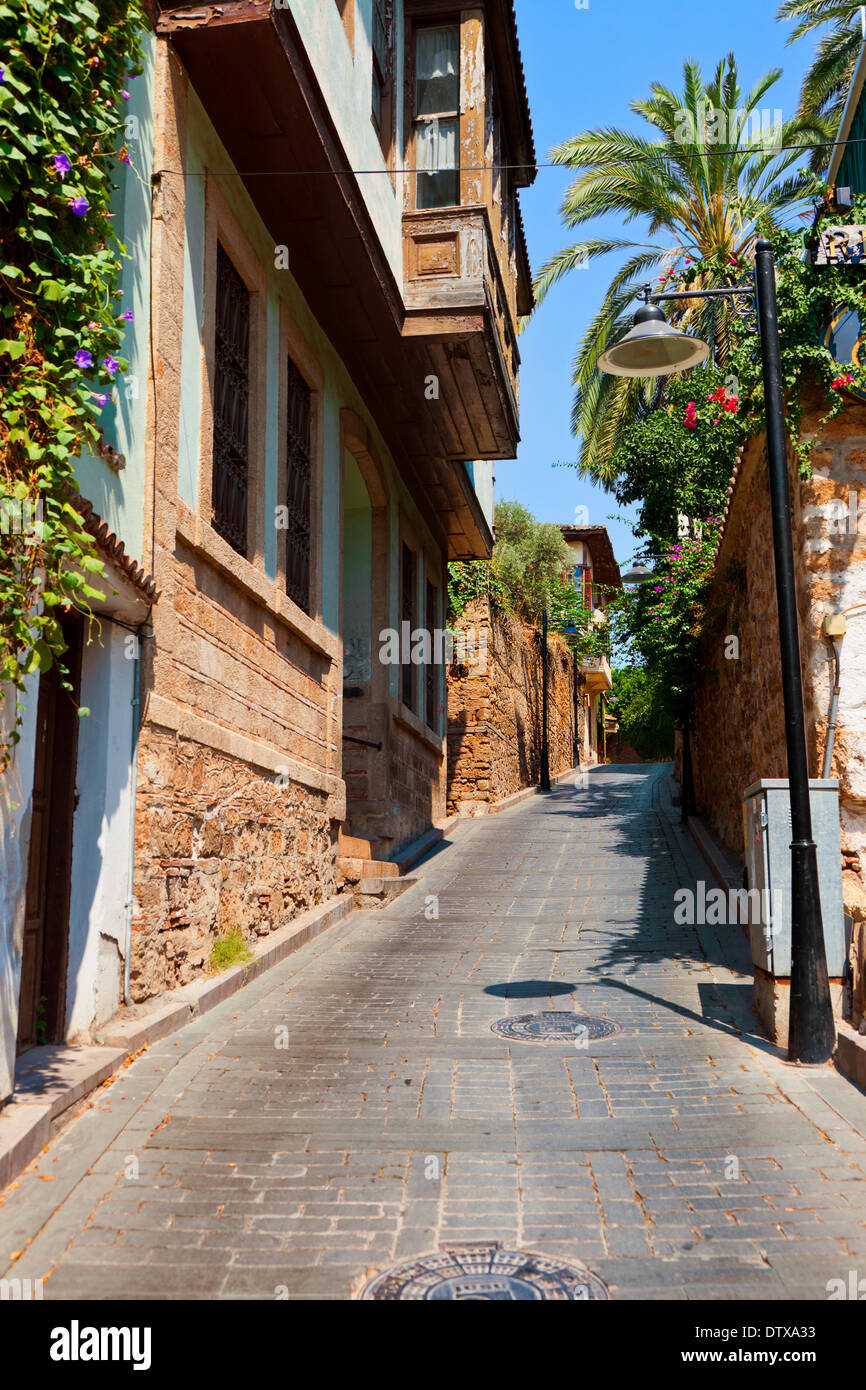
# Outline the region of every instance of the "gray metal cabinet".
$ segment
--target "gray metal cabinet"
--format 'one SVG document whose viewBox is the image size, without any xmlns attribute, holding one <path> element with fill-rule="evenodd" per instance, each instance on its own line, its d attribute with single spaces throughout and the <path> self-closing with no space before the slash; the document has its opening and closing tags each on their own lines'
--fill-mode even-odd
<svg viewBox="0 0 866 1390">
<path fill-rule="evenodd" d="M 791 976 L 791 823 L 788 781 L 783 779 L 763 779 L 751 785 L 744 794 L 744 837 L 749 890 L 758 890 L 759 900 L 752 896 L 749 926 L 753 963 L 776 978 Z M 828 973 L 831 978 L 841 978 L 845 972 L 845 935 L 837 780 L 811 779 L 809 786 L 814 838 L 817 846 L 819 881 Z"/>
</svg>

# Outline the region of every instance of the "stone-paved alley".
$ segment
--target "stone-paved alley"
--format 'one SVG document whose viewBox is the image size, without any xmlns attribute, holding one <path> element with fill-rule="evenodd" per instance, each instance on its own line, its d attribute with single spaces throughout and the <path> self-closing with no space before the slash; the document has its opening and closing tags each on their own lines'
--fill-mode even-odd
<svg viewBox="0 0 866 1390">
<path fill-rule="evenodd" d="M 668 768 L 599 768 L 584 789 L 567 785 L 498 816 L 467 822 L 419 872 L 419 881 L 383 912 L 357 913 L 173 1038 L 154 1045 L 98 1093 L 11 1191 L 0 1214 L 0 1253 L 24 1250 L 12 1268 L 22 1278 L 46 1276 L 45 1298 L 275 1298 L 349 1298 L 373 1275 L 449 1241 L 498 1240 L 505 1246 L 583 1262 L 606 1282 L 614 1299 L 827 1299 L 827 1281 L 866 1267 L 866 1098 L 830 1067 L 804 1071 L 790 1067 L 754 1028 L 748 946 L 740 927 L 674 926 L 674 891 L 710 875 L 667 800 Z M 511 1042 L 490 1032 L 495 1019 L 542 1010 L 575 1010 L 609 1018 L 623 1031 L 587 1044 Z"/>
</svg>

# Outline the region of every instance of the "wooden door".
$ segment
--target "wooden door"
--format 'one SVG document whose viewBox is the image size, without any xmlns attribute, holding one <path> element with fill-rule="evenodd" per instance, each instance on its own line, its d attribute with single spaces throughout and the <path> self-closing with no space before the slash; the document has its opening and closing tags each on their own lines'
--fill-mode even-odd
<svg viewBox="0 0 866 1390">
<path fill-rule="evenodd" d="M 75 620 L 64 621 L 64 633 L 68 646 L 65 658 L 73 692 L 61 690 L 56 668 L 41 676 L 39 685 L 32 807 L 18 1021 L 18 1048 L 20 1052 L 38 1044 L 60 1040 L 64 1033 L 72 831 L 75 802 L 75 782 L 82 633 L 81 624 Z"/>
</svg>

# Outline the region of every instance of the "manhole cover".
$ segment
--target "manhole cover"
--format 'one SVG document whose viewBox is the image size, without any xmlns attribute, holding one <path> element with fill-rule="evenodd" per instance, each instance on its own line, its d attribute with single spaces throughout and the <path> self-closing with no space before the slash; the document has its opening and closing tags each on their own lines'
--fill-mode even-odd
<svg viewBox="0 0 866 1390">
<path fill-rule="evenodd" d="M 492 1031 L 502 1037 L 514 1040 L 530 1042 L 552 1042 L 573 1041 L 579 1043 L 605 1038 L 622 1032 L 622 1026 L 608 1019 L 563 1010 L 513 1016 L 500 1019 L 491 1024 Z"/>
<path fill-rule="evenodd" d="M 606 1300 L 610 1297 L 604 1282 L 579 1263 L 565 1263 L 533 1253 L 503 1249 L 498 1241 L 442 1244 L 439 1251 L 400 1266 L 375 1278 L 365 1286 L 360 1298 L 370 1300 L 508 1301 L 568 1300 L 573 1301 Z"/>
</svg>

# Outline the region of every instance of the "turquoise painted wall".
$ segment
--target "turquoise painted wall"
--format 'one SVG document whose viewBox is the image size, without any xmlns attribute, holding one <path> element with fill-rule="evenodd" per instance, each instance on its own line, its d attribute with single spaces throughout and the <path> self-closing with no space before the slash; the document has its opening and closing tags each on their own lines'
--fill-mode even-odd
<svg viewBox="0 0 866 1390">
<path fill-rule="evenodd" d="M 343 498 L 344 539 L 343 544 L 343 642 L 346 649 L 346 679 L 361 682 L 371 679 L 372 562 L 372 510 L 368 492 L 358 465 L 350 453 L 344 451 Z"/>
<path fill-rule="evenodd" d="M 466 462 L 465 467 L 491 531 L 493 527 L 495 507 L 494 486 L 494 471 L 495 463 L 491 460 Z"/>
<path fill-rule="evenodd" d="M 391 567 L 387 626 L 398 625 L 398 560 L 399 506 L 403 507 L 426 542 L 433 543 L 430 533 L 409 494 L 373 418 L 340 357 L 314 317 L 290 270 L 276 267 L 275 246 L 239 178 L 215 176 L 220 191 L 266 273 L 268 353 L 264 385 L 266 395 L 265 474 L 265 507 L 279 505 L 277 493 L 279 429 L 278 383 L 279 379 L 278 337 L 279 303 L 284 302 L 319 362 L 324 376 L 321 402 L 323 498 L 318 539 L 323 558 L 322 613 L 324 625 L 337 636 L 340 630 L 340 503 L 343 465 L 340 440 L 340 410 L 349 406 L 368 424 L 386 474 L 390 499 Z M 181 427 L 178 460 L 178 491 L 193 510 L 197 503 L 202 405 L 202 305 L 205 178 L 187 177 L 186 186 L 184 314 L 181 355 Z M 194 91 L 190 90 L 187 107 L 187 172 L 231 168 L 229 158 Z M 273 577 L 276 572 L 276 539 L 266 525 L 265 569 Z M 392 694 L 398 695 L 398 671 L 391 670 Z"/>
<path fill-rule="evenodd" d="M 853 195 L 862 194 L 866 189 L 866 144 L 862 143 L 866 138 L 866 92 L 861 97 L 854 115 L 848 140 L 836 179 L 837 187 L 851 187 Z"/>
<path fill-rule="evenodd" d="M 200 450 L 200 423 L 202 403 L 202 370 L 201 327 L 203 315 L 204 241 L 205 237 L 205 189 L 204 166 L 198 155 L 194 131 L 187 143 L 186 156 L 183 309 L 181 353 L 181 393 L 179 419 L 178 496 L 192 509 L 196 509 Z M 194 112 L 190 125 L 195 126 Z"/>
<path fill-rule="evenodd" d="M 350 48 L 335 0 L 287 0 L 353 170 L 373 172 L 359 174 L 358 182 L 397 282 L 402 286 L 403 274 L 402 232 L 401 226 L 403 192 L 399 176 L 392 182 L 372 120 L 372 0 L 355 0 L 354 54 Z M 402 0 L 395 0 L 395 90 L 401 98 L 403 90 L 404 21 Z M 403 136 L 402 99 L 397 108 L 397 136 L 398 166 L 402 162 Z"/>
<path fill-rule="evenodd" d="M 123 542 L 129 554 L 143 563 L 142 551 L 148 385 L 150 372 L 149 350 L 151 181 L 153 148 L 154 37 L 148 33 L 144 38 L 145 67 L 141 75 L 129 83 L 130 101 L 125 104 L 126 142 L 131 162 L 129 166 L 119 161 L 115 165 L 116 189 L 113 201 L 117 231 L 127 250 L 120 279 L 122 297 L 116 301 L 118 314 L 130 308 L 135 318 L 127 325 L 121 353 L 129 362 L 127 373 L 117 379 L 112 398 L 99 417 L 108 444 L 126 458 L 125 466 L 118 474 L 100 458 L 88 452 L 77 461 L 75 470 L 80 491 Z"/>
</svg>

